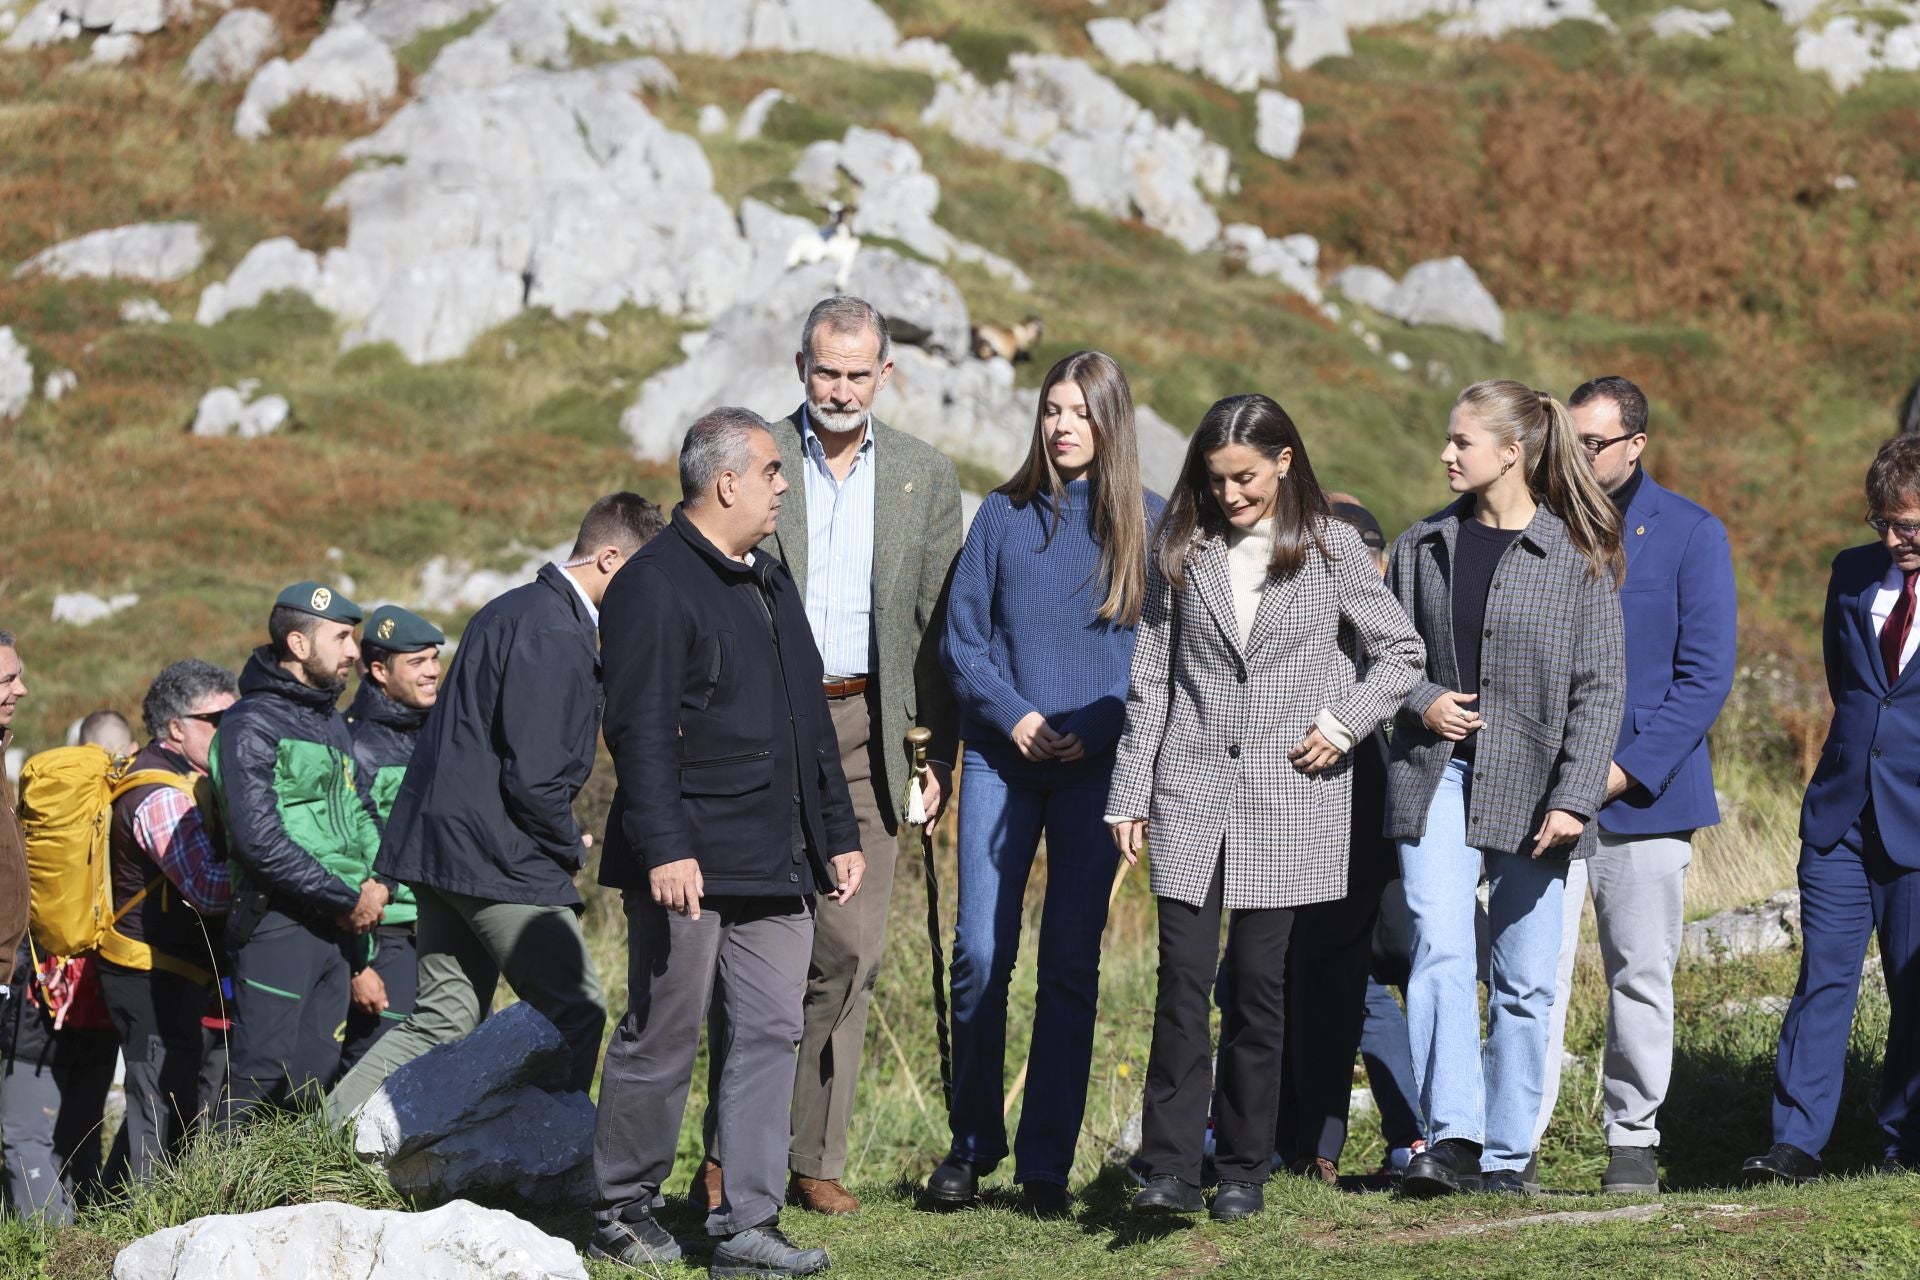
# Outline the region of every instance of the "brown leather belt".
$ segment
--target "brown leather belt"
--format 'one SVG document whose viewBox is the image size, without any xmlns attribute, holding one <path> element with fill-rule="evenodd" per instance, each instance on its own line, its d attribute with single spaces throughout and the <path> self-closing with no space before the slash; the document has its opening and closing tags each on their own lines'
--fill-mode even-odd
<svg viewBox="0 0 1920 1280">
<path fill-rule="evenodd" d="M 868 686 L 868 678 L 864 676 L 837 680 L 823 680 L 823 692 L 829 700 L 839 700 L 864 694 Z"/>
</svg>

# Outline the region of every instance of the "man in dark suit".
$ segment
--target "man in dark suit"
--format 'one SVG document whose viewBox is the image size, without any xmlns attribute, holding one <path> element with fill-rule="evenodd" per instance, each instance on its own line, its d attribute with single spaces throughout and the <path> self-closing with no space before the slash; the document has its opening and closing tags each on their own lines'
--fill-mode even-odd
<svg viewBox="0 0 1920 1280">
<path fill-rule="evenodd" d="M 1707 736 L 1732 686 L 1737 647 L 1737 594 L 1727 534 L 1722 522 L 1704 508 L 1657 484 L 1639 462 L 1647 442 L 1648 404 L 1642 389 L 1623 377 L 1606 376 L 1582 384 L 1568 399 L 1569 414 L 1595 474 L 1620 512 L 1627 576 L 1619 592 L 1627 643 L 1627 711 L 1620 728 L 1593 858 L 1571 862 L 1536 1148 L 1551 1119 L 1558 1096 L 1563 1037 L 1584 896 L 1591 890 L 1609 999 L 1603 1068 L 1603 1114 L 1610 1159 L 1600 1179 L 1604 1193 L 1658 1194 L 1658 1113 L 1670 1084 L 1674 1035 L 1672 982 L 1682 938 L 1685 881 L 1694 830 L 1719 822 Z M 1531 1164 L 1524 1182 L 1538 1183 Z"/>
<path fill-rule="evenodd" d="M 592 771 L 601 713 L 599 608 L 613 576 L 661 528 L 659 508 L 636 494 L 604 496 L 588 510 L 567 563 L 543 565 L 535 580 L 495 598 L 471 619 L 424 725 L 386 825 L 374 871 L 389 885 L 408 884 L 417 896 L 418 991 L 410 1018 L 381 1038 L 327 1097 L 328 1115 L 342 1119 L 355 1113 L 394 1070 L 424 1052 L 473 1031 L 489 1010 L 499 978 L 555 1025 L 572 1049 L 571 1087 L 586 1092 L 592 1081 L 605 1023 L 604 996 L 577 917 L 584 908 L 574 881 L 591 841 L 575 821 L 571 804 Z"/>
<path fill-rule="evenodd" d="M 1820 1155 L 1835 1122 L 1866 945 L 1877 932 L 1891 1010 L 1877 1116 L 1887 1141 L 1882 1173 L 1920 1168 L 1920 867 L 1920 679 L 1915 673 L 1920 627 L 1914 627 L 1916 575 L 1920 575 L 1920 437 L 1900 436 L 1880 447 L 1866 479 L 1869 520 L 1880 540 L 1841 552 L 1834 560 L 1823 622 L 1825 669 L 1835 715 L 1803 803 L 1799 870 L 1803 943 L 1800 977 L 1782 1025 L 1777 1058 L 1772 1149 L 1745 1162 L 1741 1172 L 1747 1181 L 1805 1181 L 1821 1175 Z"/>
<path fill-rule="evenodd" d="M 826 1250 L 797 1248 L 779 1232 L 794 1065 L 817 916 L 846 911 L 862 885 L 864 859 L 805 605 L 792 577 L 758 546 L 772 531 L 788 484 L 769 426 L 749 409 L 716 409 L 689 428 L 679 457 L 683 499 L 667 529 L 615 580 L 605 600 L 606 737 L 617 779 L 600 882 L 623 893 L 628 926 L 629 1006 L 606 1051 L 595 1145 L 598 1226 L 589 1253 L 640 1268 L 673 1261 L 681 1248 L 652 1215 L 674 1158 L 703 1019 L 711 1007 L 725 1016 L 726 1030 L 708 1036 L 719 1074 L 712 1110 L 728 1154 L 722 1199 L 707 1214 L 715 1275 L 804 1275 L 827 1267 Z"/>
<path fill-rule="evenodd" d="M 869 1007 L 885 940 L 902 799 L 911 770 L 904 734 L 917 723 L 931 730 L 927 819 L 936 820 L 946 798 L 959 733 L 952 689 L 937 657 L 944 589 L 962 541 L 958 479 L 953 463 L 936 448 L 881 423 L 871 409 L 893 370 L 887 320 L 865 300 L 839 294 L 814 306 L 802 331 L 796 365 L 807 399 L 786 419 L 770 424 L 788 484 L 775 528 L 759 550 L 786 565 L 822 659 L 839 758 L 870 863 L 859 901 L 817 918 L 794 1087 L 787 1200 L 814 1212 L 853 1213 L 860 1203 L 842 1184 Z M 706 1128 L 707 1153 L 691 1188 L 696 1208 L 718 1203 L 725 1160 L 710 1107 Z"/>
</svg>

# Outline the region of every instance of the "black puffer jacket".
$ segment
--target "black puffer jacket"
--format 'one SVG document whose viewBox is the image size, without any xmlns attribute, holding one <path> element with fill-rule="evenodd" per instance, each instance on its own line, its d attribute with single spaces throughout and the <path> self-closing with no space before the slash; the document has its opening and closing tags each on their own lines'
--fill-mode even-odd
<svg viewBox="0 0 1920 1280">
<path fill-rule="evenodd" d="M 578 591 L 559 568 L 549 563 L 532 583 L 513 589 L 486 605 L 468 625 L 422 731 L 387 825 L 377 864 L 379 874 L 411 885 L 437 888 L 497 902 L 577 906 L 582 902 L 572 879 L 586 852 L 570 806 L 591 773 L 602 712 L 597 627 Z"/>
<path fill-rule="evenodd" d="M 335 704 L 339 690 L 314 689 L 293 678 L 263 646 L 252 655 L 239 680 L 242 697 L 224 714 L 211 755 L 213 777 L 226 821 L 229 853 L 239 869 L 235 891 L 252 888 L 270 890 L 279 909 L 329 919 L 354 907 L 379 845 L 379 830 L 365 792 L 356 785 L 352 737 Z"/>
</svg>

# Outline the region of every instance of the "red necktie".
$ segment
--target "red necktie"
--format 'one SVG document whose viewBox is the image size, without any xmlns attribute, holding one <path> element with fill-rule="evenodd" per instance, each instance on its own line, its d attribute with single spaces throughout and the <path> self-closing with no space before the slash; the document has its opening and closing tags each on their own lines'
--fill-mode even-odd
<svg viewBox="0 0 1920 1280">
<path fill-rule="evenodd" d="M 1880 633 L 1880 647 L 1889 686 L 1896 682 L 1900 673 L 1902 655 L 1912 623 L 1915 607 L 1915 572 L 1905 572 L 1901 592 Z"/>
</svg>

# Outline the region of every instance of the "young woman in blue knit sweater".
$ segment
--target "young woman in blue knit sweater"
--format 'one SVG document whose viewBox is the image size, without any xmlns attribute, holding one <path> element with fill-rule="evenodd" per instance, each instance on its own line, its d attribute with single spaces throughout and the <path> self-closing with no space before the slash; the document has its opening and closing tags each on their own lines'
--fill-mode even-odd
<svg viewBox="0 0 1920 1280">
<path fill-rule="evenodd" d="M 1003 1105 L 1007 994 L 1019 940 L 1025 889 L 1043 833 L 1047 844 L 1047 884 L 1040 928 L 1037 993 L 1025 1100 L 1014 1149 L 1016 1179 L 1028 1208 L 1046 1215 L 1067 1211 L 1067 1182 L 1084 1111 L 1094 1036 L 1100 945 L 1118 855 L 1102 821 L 1109 775 L 1123 725 L 1134 632 L 1146 589 L 1147 532 L 1163 502 L 1141 488 L 1129 383 L 1111 357 L 1086 350 L 1058 362 L 1043 383 L 1030 453 L 1020 472 L 986 499 L 974 520 L 954 572 L 942 656 L 955 687 L 966 745 L 959 796 L 959 910 L 952 965 L 954 1068 L 950 1154 L 929 1179 L 929 1198 L 964 1205 L 1008 1151 Z"/>
</svg>

